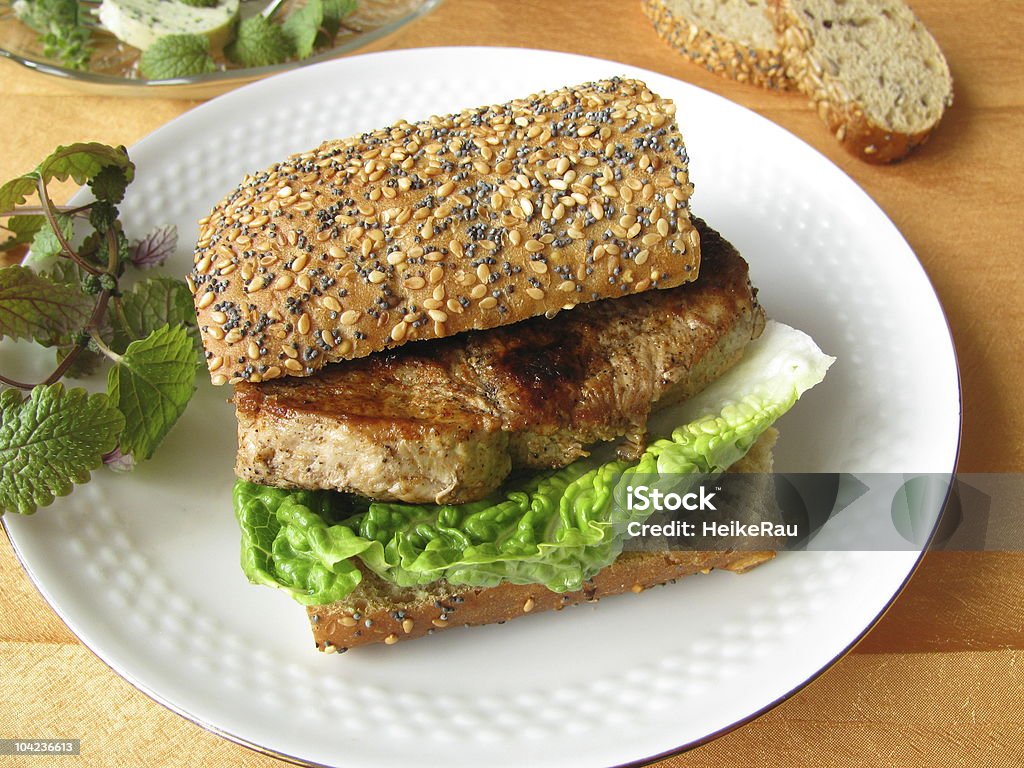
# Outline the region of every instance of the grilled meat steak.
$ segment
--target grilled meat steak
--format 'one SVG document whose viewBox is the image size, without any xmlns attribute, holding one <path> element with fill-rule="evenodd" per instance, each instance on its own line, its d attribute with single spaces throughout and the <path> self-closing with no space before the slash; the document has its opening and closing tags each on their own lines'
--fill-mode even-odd
<svg viewBox="0 0 1024 768">
<path fill-rule="evenodd" d="M 692 396 L 734 364 L 749 341 L 760 334 L 765 319 L 748 279 L 747 263 L 719 234 L 698 221 L 703 248 L 699 280 L 682 286 L 581 305 L 550 319 L 539 317 L 498 328 L 404 346 L 364 358 L 331 365 L 312 376 L 236 385 L 235 400 L 239 425 L 238 477 L 272 486 L 350 491 L 374 498 L 426 503 L 461 502 L 480 498 L 499 486 L 513 468 L 561 467 L 586 454 L 590 443 L 642 434 L 650 411 Z"/>
</svg>

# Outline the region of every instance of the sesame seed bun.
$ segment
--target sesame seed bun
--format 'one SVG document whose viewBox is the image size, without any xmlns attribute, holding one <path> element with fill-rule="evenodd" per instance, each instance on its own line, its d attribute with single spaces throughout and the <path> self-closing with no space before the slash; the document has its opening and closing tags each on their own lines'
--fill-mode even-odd
<svg viewBox="0 0 1024 768">
<path fill-rule="evenodd" d="M 680 285 L 696 278 L 699 267 L 699 237 L 690 219 L 687 151 L 673 118 L 675 107 L 635 80 L 611 79 L 412 123 L 406 121 L 349 139 L 331 141 L 247 177 L 202 220 L 189 283 L 194 296 L 210 375 L 215 384 L 264 381 L 284 376 L 309 376 L 329 363 L 356 358 L 408 342 L 499 326 L 596 300 Z"/>
</svg>

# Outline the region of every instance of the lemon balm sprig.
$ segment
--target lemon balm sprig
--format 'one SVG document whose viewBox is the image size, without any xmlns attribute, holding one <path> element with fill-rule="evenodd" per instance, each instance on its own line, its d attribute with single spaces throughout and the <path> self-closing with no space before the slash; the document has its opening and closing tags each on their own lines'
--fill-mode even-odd
<svg viewBox="0 0 1024 768">
<path fill-rule="evenodd" d="M 142 460 L 149 458 L 183 412 L 194 390 L 198 363 L 195 318 L 190 294 L 184 282 L 160 275 L 124 287 L 129 271 L 160 265 L 177 247 L 174 227 L 158 228 L 140 241 L 128 241 L 117 208 L 136 171 L 124 148 L 82 143 L 59 148 L 33 170 L 0 186 L 0 227 L 9 233 L 0 251 L 32 248 L 20 262 L 0 269 L 0 340 L 28 340 L 56 350 L 57 362 L 52 372 L 39 383 L 26 383 L 0 372 L 0 511 L 30 513 L 87 480 L 107 455 Z M 47 190 L 50 182 L 69 180 L 89 186 L 95 200 L 76 206 L 55 206 Z M 62 379 L 95 373 L 103 364 L 109 364 L 105 393 L 91 394 L 83 388 L 65 389 Z"/>
</svg>

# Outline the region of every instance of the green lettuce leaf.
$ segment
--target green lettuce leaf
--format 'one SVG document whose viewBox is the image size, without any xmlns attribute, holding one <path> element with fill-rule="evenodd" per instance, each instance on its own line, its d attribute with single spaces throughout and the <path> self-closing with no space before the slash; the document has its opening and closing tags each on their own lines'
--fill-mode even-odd
<svg viewBox="0 0 1024 768">
<path fill-rule="evenodd" d="M 669 437 L 654 441 L 635 464 L 589 458 L 561 469 L 518 479 L 484 500 L 466 504 L 438 506 L 361 501 L 336 493 L 279 490 L 239 481 L 234 494 L 236 514 L 243 531 L 242 566 L 251 582 L 283 588 L 302 604 L 321 604 L 344 598 L 361 578 L 353 557 L 386 580 L 403 587 L 444 580 L 457 585 L 493 586 L 503 581 L 541 584 L 555 592 L 573 591 L 619 556 L 627 523 L 646 519 L 650 512 L 629 512 L 626 505 L 612 502 L 634 475 L 673 475 L 675 490 L 682 492 L 678 479 L 685 476 L 693 487 L 741 459 L 759 437 L 811 387 L 820 382 L 834 359 L 824 355 L 804 333 L 771 322 L 760 339 L 751 344 L 741 362 L 706 390 L 658 421 L 674 420 Z"/>
</svg>

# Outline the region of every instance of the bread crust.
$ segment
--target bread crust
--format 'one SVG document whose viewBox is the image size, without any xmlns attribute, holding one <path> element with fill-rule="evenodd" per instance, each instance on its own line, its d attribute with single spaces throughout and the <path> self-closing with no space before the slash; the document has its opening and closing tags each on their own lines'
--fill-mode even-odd
<svg viewBox="0 0 1024 768">
<path fill-rule="evenodd" d="M 893 130 L 869 118 L 863 105 L 857 102 L 814 56 L 812 32 L 786 0 L 767 0 L 768 10 L 781 45 L 782 54 L 787 66 L 787 75 L 795 81 L 801 91 L 810 98 L 810 104 L 835 138 L 845 150 L 862 160 L 875 164 L 886 164 L 901 160 L 916 148 L 926 142 L 942 117 L 942 112 L 931 125 L 921 131 L 906 133 Z M 945 103 L 947 107 L 952 104 L 952 81 L 946 68 L 946 74 L 949 81 L 949 91 Z"/>
<path fill-rule="evenodd" d="M 770 89 L 785 90 L 796 90 L 796 85 L 786 74 L 786 68 L 780 48 L 759 48 L 712 32 L 700 25 L 699 20 L 682 18 L 671 11 L 664 0 L 642 0 L 643 10 L 653 23 L 658 35 L 675 50 L 709 71 L 738 81 Z"/>
<path fill-rule="evenodd" d="M 194 296 L 210 374 L 214 384 L 310 375 L 328 363 L 360 357 L 413 340 L 447 337 L 467 330 L 490 328 L 604 298 L 675 286 L 695 279 L 699 266 L 699 237 L 690 219 L 686 149 L 673 118 L 675 106 L 635 80 L 615 78 L 413 123 L 407 121 L 295 155 L 247 178 L 202 220 L 189 283 Z"/>
<path fill-rule="evenodd" d="M 504 583 L 492 588 L 462 588 L 432 603 L 411 605 L 389 611 L 369 610 L 357 600 L 325 606 L 312 606 L 307 609 L 317 649 L 329 653 L 342 652 L 354 647 L 375 643 L 391 644 L 424 636 L 450 627 L 483 625 L 503 622 L 532 613 L 554 610 L 628 592 L 638 593 L 692 574 L 707 573 L 716 568 L 742 573 L 774 557 L 774 551 L 700 552 L 627 552 L 597 574 L 579 592 L 555 593 L 540 585 L 519 585 Z"/>
<path fill-rule="evenodd" d="M 707 551 L 625 552 L 586 583 L 581 591 L 567 593 L 553 592 L 541 585 L 520 585 L 505 583 L 489 588 L 456 587 L 443 583 L 427 597 L 388 586 L 381 578 L 364 569 L 364 581 L 349 598 L 328 605 L 308 606 L 307 611 L 317 649 L 327 653 L 343 652 L 353 647 L 382 642 L 390 645 L 453 627 L 491 624 L 547 610 L 559 610 L 567 606 L 628 592 L 640 593 L 651 587 L 668 583 L 689 575 L 720 569 L 743 573 L 773 558 L 774 550 L 752 551 Z M 773 466 L 772 451 L 778 437 L 778 431 L 772 428 L 761 435 L 744 457 L 730 468 L 729 472 L 770 472 Z M 396 597 L 386 601 L 372 595 L 382 587 Z"/>
</svg>

